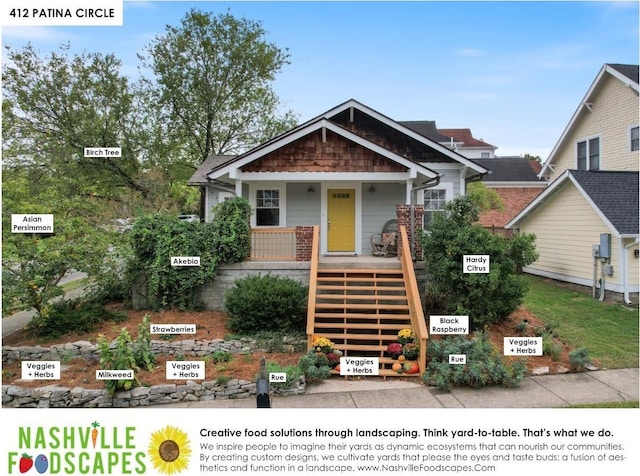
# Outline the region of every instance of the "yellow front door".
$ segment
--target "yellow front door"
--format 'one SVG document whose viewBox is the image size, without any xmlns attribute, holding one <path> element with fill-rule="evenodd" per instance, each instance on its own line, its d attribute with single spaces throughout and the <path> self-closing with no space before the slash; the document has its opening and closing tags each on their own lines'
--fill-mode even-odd
<svg viewBox="0 0 640 476">
<path fill-rule="evenodd" d="M 355 189 L 329 189 L 328 192 L 328 225 L 327 248 L 327 252 L 355 252 Z"/>
</svg>

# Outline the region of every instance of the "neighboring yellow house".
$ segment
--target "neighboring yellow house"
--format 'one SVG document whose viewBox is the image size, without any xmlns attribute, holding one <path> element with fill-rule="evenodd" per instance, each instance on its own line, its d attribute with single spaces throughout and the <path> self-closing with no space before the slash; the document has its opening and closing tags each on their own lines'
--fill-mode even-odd
<svg viewBox="0 0 640 476">
<path fill-rule="evenodd" d="M 622 294 L 627 304 L 637 299 L 640 281 L 639 274 L 639 155 L 638 65 L 605 64 L 594 81 L 538 175 L 552 180 L 550 186 L 505 226 L 536 235 L 536 246 L 541 258 L 523 270 L 529 273 L 596 288 L 599 297 L 602 281 L 605 290 Z M 610 254 L 609 258 L 594 257 L 593 245 L 600 245 L 602 234 L 610 236 Z M 603 246 L 598 249 L 601 254 L 607 254 L 608 249 Z"/>
</svg>

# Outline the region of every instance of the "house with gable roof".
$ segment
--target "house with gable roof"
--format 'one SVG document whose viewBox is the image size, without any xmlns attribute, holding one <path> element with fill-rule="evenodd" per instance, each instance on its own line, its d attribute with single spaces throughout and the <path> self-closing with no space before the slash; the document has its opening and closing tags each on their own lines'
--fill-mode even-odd
<svg viewBox="0 0 640 476">
<path fill-rule="evenodd" d="M 320 254 L 365 255 L 373 253 L 370 236 L 380 232 L 388 221 L 398 218 L 397 206 L 421 205 L 425 208 L 425 221 L 456 196 L 465 194 L 467 182 L 488 172 L 487 168 L 413 129 L 382 114 L 355 100 L 349 100 L 239 156 L 212 156 L 203 163 L 189 181 L 190 185 L 201 187 L 205 220 L 210 220 L 212 207 L 229 196 L 241 196 L 248 199 L 254 211 L 251 220 L 252 230 L 258 233 L 262 230 L 273 234 L 275 240 L 283 242 L 284 236 L 280 231 L 318 224 L 320 232 Z M 290 241 L 295 250 L 297 240 L 293 236 Z M 414 223 L 423 222 L 420 216 Z"/>
<path fill-rule="evenodd" d="M 420 354 L 417 360 L 419 368 L 425 370 L 427 333 L 413 259 L 418 243 L 410 238 L 451 200 L 466 193 L 466 184 L 487 173 L 488 169 L 453 150 L 355 100 L 349 100 L 298 126 L 238 156 L 213 156 L 204 161 L 188 183 L 201 188 L 205 220 L 211 220 L 214 206 L 229 196 L 246 197 L 253 210 L 251 221 L 251 261 L 220 267 L 216 284 L 200 293 L 207 298 L 220 293 L 222 280 L 235 271 L 246 273 L 262 270 L 291 276 L 293 271 L 310 285 L 307 324 L 308 345 L 312 348 L 314 336 L 320 335 L 333 341 L 334 347 L 348 356 L 377 356 L 380 364 L 380 376 L 399 376 L 393 368 L 394 360 L 386 354 L 388 344 L 396 341 L 400 329 L 414 329 Z M 382 257 L 368 264 L 358 257 L 373 254 Z M 401 260 L 382 258 L 397 255 Z M 385 253 L 390 246 L 395 253 Z M 372 238 L 379 235 L 381 244 Z"/>
<path fill-rule="evenodd" d="M 608 291 L 619 293 L 628 304 L 636 297 L 640 286 L 639 267 L 639 166 L 640 150 L 638 134 L 640 120 L 638 106 L 639 87 L 638 78 L 638 65 L 604 64 L 576 110 L 538 175 L 553 181 L 546 189 L 508 223 L 505 227 L 537 235 L 536 244 L 540 257 L 536 262 L 525 268 L 525 272 L 591 287 L 601 296 Z M 600 246 L 602 235 L 610 237 L 610 246 Z M 598 245 L 597 253 L 608 257 L 594 256 L 594 245 Z"/>
</svg>

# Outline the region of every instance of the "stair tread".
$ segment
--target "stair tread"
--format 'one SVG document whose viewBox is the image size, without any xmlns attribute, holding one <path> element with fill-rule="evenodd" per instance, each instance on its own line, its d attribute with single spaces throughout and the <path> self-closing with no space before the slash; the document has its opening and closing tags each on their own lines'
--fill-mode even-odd
<svg viewBox="0 0 640 476">
<path fill-rule="evenodd" d="M 407 301 L 407 295 L 374 295 L 352 294 L 337 294 L 323 293 L 316 295 L 316 299 L 351 300 L 371 300 L 394 301 Z"/>
<path fill-rule="evenodd" d="M 384 341 L 397 342 L 397 334 L 355 334 L 350 333 L 346 334 L 340 333 L 323 333 L 322 336 L 334 340 L 359 340 L 380 341 Z M 337 345 L 341 344 L 338 342 L 333 342 Z"/>
<path fill-rule="evenodd" d="M 408 310 L 410 305 L 406 304 L 385 304 L 385 308 L 380 308 L 378 304 L 365 304 L 351 303 L 347 304 L 331 303 L 316 303 L 315 306 L 316 309 L 344 309 L 345 307 L 349 309 L 376 309 L 380 311 L 383 311 L 387 309 L 392 310 Z M 379 313 L 378 315 L 384 315 L 384 313 Z"/>
<path fill-rule="evenodd" d="M 345 290 L 350 291 L 364 291 L 387 292 L 406 292 L 405 286 L 386 286 L 364 285 L 319 285 L 315 288 L 318 290 L 330 290 L 341 291 Z"/>
<path fill-rule="evenodd" d="M 408 321 L 404 323 L 382 324 L 375 324 L 375 327 L 384 330 L 400 330 L 404 328 L 408 327 L 409 322 Z M 344 328 L 349 329 L 369 329 L 373 327 L 371 324 L 348 323 L 344 324 Z M 325 329 L 330 328 L 339 328 L 342 326 L 334 322 L 317 322 L 315 326 L 317 328 Z"/>
<path fill-rule="evenodd" d="M 398 264 L 398 268 L 318 268 L 318 274 L 325 274 L 329 273 L 336 274 L 340 273 L 341 274 L 398 274 L 402 275 L 402 270 L 400 264 Z"/>
</svg>

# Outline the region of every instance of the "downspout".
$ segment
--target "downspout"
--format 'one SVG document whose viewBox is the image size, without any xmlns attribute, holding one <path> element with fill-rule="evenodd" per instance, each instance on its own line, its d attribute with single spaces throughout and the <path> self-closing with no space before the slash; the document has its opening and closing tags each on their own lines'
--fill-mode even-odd
<svg viewBox="0 0 640 476">
<path fill-rule="evenodd" d="M 437 176 L 413 188 L 412 188 L 410 196 L 410 218 L 411 244 L 410 242 L 412 262 L 416 260 L 415 252 L 415 218 L 414 209 L 417 199 L 417 195 L 418 191 L 433 187 L 439 185 L 441 179 L 444 175 L 439 173 Z"/>
<path fill-rule="evenodd" d="M 640 243 L 640 239 L 636 238 L 633 242 L 628 245 L 624 247 L 624 251 L 622 259 L 622 268 L 623 276 L 622 274 L 623 282 L 623 291 L 624 301 L 627 305 L 632 303 L 629 295 L 629 291 L 628 286 L 629 286 L 628 279 L 628 250 L 632 247 Z M 620 243 L 622 243 L 622 238 L 620 238 Z"/>
</svg>

